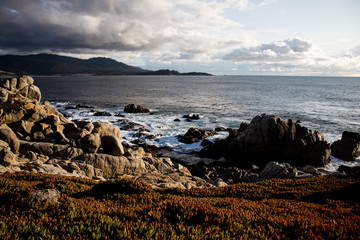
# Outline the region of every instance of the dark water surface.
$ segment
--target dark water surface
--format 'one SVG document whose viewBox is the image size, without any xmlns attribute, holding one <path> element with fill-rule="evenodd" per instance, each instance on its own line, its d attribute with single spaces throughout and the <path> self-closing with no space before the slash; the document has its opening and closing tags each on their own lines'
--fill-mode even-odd
<svg viewBox="0 0 360 240">
<path fill-rule="evenodd" d="M 257 115 L 264 113 L 275 114 L 285 118 L 291 118 L 295 120 L 300 120 L 309 127 L 314 128 L 322 132 L 338 134 L 345 130 L 352 131 L 360 131 L 360 78 L 322 77 L 295 77 L 261 76 L 208 76 L 204 77 L 194 76 L 93 76 L 89 77 L 35 77 L 35 84 L 39 86 L 43 95 L 43 100 L 78 103 L 109 109 L 122 109 L 126 104 L 133 103 L 141 104 L 162 114 L 174 115 L 194 112 L 204 115 L 212 115 L 219 120 L 223 119 L 225 124 L 236 124 L 241 120 L 250 120 Z"/>
</svg>

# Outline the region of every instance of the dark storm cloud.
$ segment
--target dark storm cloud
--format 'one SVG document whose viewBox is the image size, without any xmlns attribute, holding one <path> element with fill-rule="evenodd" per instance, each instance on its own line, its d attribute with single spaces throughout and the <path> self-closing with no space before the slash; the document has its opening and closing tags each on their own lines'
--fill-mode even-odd
<svg viewBox="0 0 360 240">
<path fill-rule="evenodd" d="M 155 28 L 159 30 L 164 27 L 160 22 L 170 22 L 165 20 L 170 20 L 169 15 L 165 14 L 159 14 L 156 9 L 158 4 L 151 4 L 150 1 L 142 0 L 128 1 L 120 0 L 116 1 L 112 0 L 45 0 L 2 0 L 0 4 L 0 29 L 1 27 L 0 46 L 3 49 L 10 49 L 19 51 L 56 50 L 79 49 L 90 50 L 94 49 L 128 51 L 153 49 L 167 39 L 162 36 Z"/>
</svg>

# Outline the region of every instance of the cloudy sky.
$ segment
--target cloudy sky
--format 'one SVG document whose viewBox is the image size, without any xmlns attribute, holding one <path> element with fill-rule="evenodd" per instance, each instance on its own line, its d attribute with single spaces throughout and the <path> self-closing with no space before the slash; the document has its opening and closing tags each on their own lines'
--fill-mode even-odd
<svg viewBox="0 0 360 240">
<path fill-rule="evenodd" d="M 125 63 L 149 69 L 169 68 L 183 72 L 192 71 L 202 71 L 217 74 L 260 74 L 283 75 L 331 75 L 360 76 L 360 0 L 171 0 L 0 0 L 0 54 L 54 53 L 83 58 L 99 56 L 112 58 Z"/>
</svg>

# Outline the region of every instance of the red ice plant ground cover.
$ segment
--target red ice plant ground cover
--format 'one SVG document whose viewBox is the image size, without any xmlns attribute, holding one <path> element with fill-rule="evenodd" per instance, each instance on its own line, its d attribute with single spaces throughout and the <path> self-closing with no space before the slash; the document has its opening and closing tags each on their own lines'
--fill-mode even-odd
<svg viewBox="0 0 360 240">
<path fill-rule="evenodd" d="M 84 179 L 35 174 L 18 173 L 0 175 L 0 239 L 357 239 L 360 235 L 360 214 L 359 199 L 355 196 L 360 190 L 359 180 L 354 178 L 330 176 L 299 180 L 277 179 L 254 183 L 244 183 L 228 187 L 185 190 L 173 189 L 155 190 L 142 182 L 126 179 L 117 179 L 102 183 Z M 34 191 L 56 187 L 62 194 L 59 203 L 55 205 L 45 204 L 37 205 L 31 201 L 31 195 Z"/>
</svg>

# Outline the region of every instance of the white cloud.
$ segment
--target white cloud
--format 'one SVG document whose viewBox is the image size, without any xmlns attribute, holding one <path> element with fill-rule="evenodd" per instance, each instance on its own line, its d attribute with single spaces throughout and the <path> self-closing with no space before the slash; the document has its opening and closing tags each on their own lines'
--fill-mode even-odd
<svg viewBox="0 0 360 240">
<path fill-rule="evenodd" d="M 249 67 L 254 72 L 265 72 L 267 73 L 276 72 L 280 73 L 285 71 L 291 74 L 310 74 L 345 75 L 360 74 L 360 46 L 356 47 L 350 50 L 350 54 L 340 57 L 334 57 L 328 56 L 309 40 L 297 39 L 286 39 L 288 40 L 274 42 L 266 44 L 262 44 L 256 47 L 237 49 L 224 56 L 225 61 L 235 62 L 238 64 L 249 64 L 253 67 Z"/>
<path fill-rule="evenodd" d="M 264 7 L 271 4 L 276 3 L 280 0 L 263 0 L 259 5 L 260 7 Z"/>
<path fill-rule="evenodd" d="M 358 45 L 353 48 L 349 50 L 349 53 L 350 57 L 349 55 L 350 58 L 355 57 L 360 57 L 360 44 Z"/>
<path fill-rule="evenodd" d="M 238 62 L 248 61 L 255 62 L 280 62 L 285 60 L 300 59 L 304 58 L 306 54 L 310 52 L 312 45 L 311 41 L 298 39 L 289 39 L 287 40 L 274 42 L 267 44 L 262 44 L 256 47 L 236 49 L 231 52 L 224 57 L 224 60 L 228 60 Z"/>
</svg>

